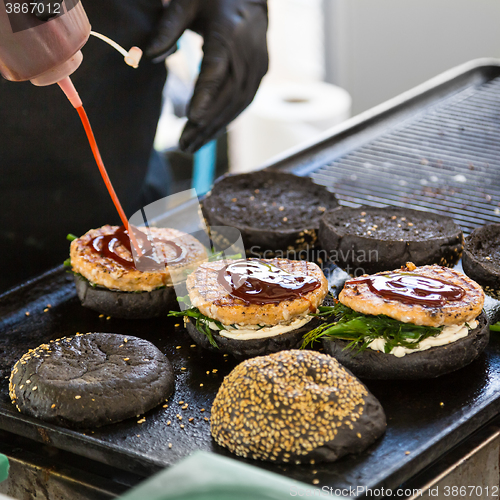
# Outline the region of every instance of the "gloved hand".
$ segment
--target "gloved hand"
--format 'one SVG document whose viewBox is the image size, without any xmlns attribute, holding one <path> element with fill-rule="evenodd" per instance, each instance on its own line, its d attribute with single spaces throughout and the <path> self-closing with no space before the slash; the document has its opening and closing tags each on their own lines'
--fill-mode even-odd
<svg viewBox="0 0 500 500">
<path fill-rule="evenodd" d="M 151 43 L 146 50 L 146 55 L 155 59 L 165 58 L 186 29 L 190 29 L 200 34 L 204 40 L 203 50 L 204 54 L 200 72 L 188 110 L 188 121 L 180 139 L 180 148 L 189 152 L 194 152 L 211 139 L 250 104 L 268 67 L 268 57 L 266 39 L 268 21 L 266 0 L 171 0 L 165 9 Z"/>
</svg>

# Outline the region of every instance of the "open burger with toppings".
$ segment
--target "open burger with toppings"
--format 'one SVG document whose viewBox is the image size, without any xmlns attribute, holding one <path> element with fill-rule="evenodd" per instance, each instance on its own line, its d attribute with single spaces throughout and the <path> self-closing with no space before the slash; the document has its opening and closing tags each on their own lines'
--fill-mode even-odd
<svg viewBox="0 0 500 500">
<path fill-rule="evenodd" d="M 137 228 L 132 229 L 135 236 L 132 240 L 124 227 L 106 225 L 100 228 L 90 230 L 79 238 L 73 237 L 70 248 L 70 259 L 67 263 L 74 273 L 77 292 L 83 306 L 114 317 L 129 318 L 147 318 L 165 315 L 177 304 L 174 286 L 186 280 L 187 275 L 207 257 L 206 249 L 195 237 L 175 229 L 150 227 L 145 233 Z M 137 245 L 135 261 L 134 259 L 133 244 Z"/>
<path fill-rule="evenodd" d="M 315 263 L 282 259 L 237 259 L 202 263 L 187 279 L 188 296 L 183 299 L 188 302 L 189 307 L 181 312 L 171 312 L 175 316 L 184 316 L 187 330 L 196 343 L 206 348 L 232 354 L 238 358 L 247 358 L 293 348 L 300 346 L 305 333 L 319 325 L 319 319 L 312 315 L 317 312 L 328 292 L 328 283 L 321 269 Z"/>
<path fill-rule="evenodd" d="M 306 335 L 304 345 L 320 338 L 326 351 L 359 377 L 371 379 L 414 379 L 433 378 L 462 368 L 477 358 L 489 342 L 489 322 L 482 310 L 484 302 L 484 292 L 478 284 L 458 271 L 436 265 L 417 267 L 410 262 L 398 270 L 363 276 L 347 281 L 339 296 L 339 301 L 332 307 L 321 308 L 323 316 L 329 316 L 333 321 L 328 321 Z"/>
</svg>

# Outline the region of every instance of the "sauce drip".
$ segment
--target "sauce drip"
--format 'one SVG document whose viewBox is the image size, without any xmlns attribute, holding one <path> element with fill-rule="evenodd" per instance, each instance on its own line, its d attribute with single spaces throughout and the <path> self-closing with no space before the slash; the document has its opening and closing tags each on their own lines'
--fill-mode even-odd
<svg viewBox="0 0 500 500">
<path fill-rule="evenodd" d="M 345 285 L 367 284 L 370 290 L 377 295 L 384 298 L 397 300 L 404 303 L 409 304 L 433 306 L 442 306 L 449 302 L 460 300 L 466 293 L 462 287 L 434 278 L 423 277 L 417 274 L 407 273 L 389 273 L 391 274 L 378 275 L 363 277 L 347 281 Z"/>
<path fill-rule="evenodd" d="M 148 271 L 164 270 L 165 266 L 182 261 L 186 255 L 186 249 L 181 247 L 172 241 L 159 238 L 152 238 L 153 243 L 157 243 L 170 246 L 175 252 L 174 258 L 169 260 L 160 261 L 156 254 L 156 250 L 152 243 L 145 233 L 143 233 L 135 227 L 133 229 L 134 236 L 141 253 L 137 258 L 142 267 L 147 267 Z M 104 257 L 110 258 L 127 269 L 137 268 L 133 260 L 129 260 L 124 258 L 117 253 L 118 246 L 122 245 L 132 254 L 131 244 L 128 232 L 124 226 L 120 226 L 117 230 L 108 235 L 100 235 L 93 238 L 87 244 L 93 251 Z"/>
<path fill-rule="evenodd" d="M 321 286 L 320 281 L 312 276 L 300 275 L 293 275 L 273 265 L 257 260 L 249 260 L 232 263 L 222 268 L 218 274 L 218 281 L 232 296 L 240 299 L 246 303 L 259 305 L 270 304 L 276 304 L 286 300 L 292 300 L 305 295 Z"/>
</svg>

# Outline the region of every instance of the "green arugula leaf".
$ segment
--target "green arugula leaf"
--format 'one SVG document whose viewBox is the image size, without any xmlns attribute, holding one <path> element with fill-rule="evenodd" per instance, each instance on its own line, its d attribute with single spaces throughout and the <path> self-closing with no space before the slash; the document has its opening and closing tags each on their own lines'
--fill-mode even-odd
<svg viewBox="0 0 500 500">
<path fill-rule="evenodd" d="M 325 336 L 350 341 L 347 348 L 361 352 L 365 350 L 373 340 L 381 338 L 385 341 L 385 352 L 390 353 L 395 347 L 400 346 L 415 349 L 419 347 L 419 343 L 426 338 L 439 335 L 444 327 L 434 327 L 422 326 L 401 322 L 383 315 L 373 316 L 359 313 L 338 302 L 332 307 L 322 306 L 316 315 L 325 318 L 333 317 L 334 321 L 323 324 L 305 335 L 302 347 L 303 348 Z"/>
<path fill-rule="evenodd" d="M 490 325 L 490 330 L 492 331 L 496 331 L 500 332 L 500 321 L 494 324 Z"/>
<path fill-rule="evenodd" d="M 195 326 L 200 332 L 204 333 L 207 338 L 212 346 L 216 348 L 219 348 L 213 337 L 212 333 L 209 326 L 211 322 L 216 325 L 220 330 L 225 330 L 224 325 L 218 321 L 203 315 L 196 307 L 192 307 L 183 311 L 171 311 L 167 316 L 176 317 L 184 317 L 191 318 L 195 319 Z M 186 303 L 185 301 L 186 297 L 179 297 L 177 301 Z"/>
</svg>

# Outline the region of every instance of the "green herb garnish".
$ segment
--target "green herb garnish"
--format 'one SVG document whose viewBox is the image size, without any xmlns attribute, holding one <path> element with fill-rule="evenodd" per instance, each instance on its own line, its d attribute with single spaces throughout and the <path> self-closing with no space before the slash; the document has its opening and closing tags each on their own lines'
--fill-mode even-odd
<svg viewBox="0 0 500 500">
<path fill-rule="evenodd" d="M 211 322 L 216 325 L 221 330 L 225 329 L 222 323 L 206 316 L 201 313 L 198 308 L 192 307 L 183 311 L 171 311 L 167 316 L 176 317 L 184 317 L 193 318 L 196 320 L 195 327 L 200 331 L 205 334 L 211 345 L 216 348 L 219 348 L 213 337 L 212 333 L 209 326 Z M 177 301 L 190 305 L 189 296 L 178 297 Z"/>
<path fill-rule="evenodd" d="M 415 349 L 419 347 L 419 343 L 426 338 L 439 335 L 444 327 L 436 327 L 422 326 L 401 322 L 383 315 L 373 316 L 359 313 L 338 302 L 332 307 L 322 306 L 316 315 L 325 318 L 334 317 L 335 321 L 326 323 L 309 332 L 304 338 L 302 349 L 325 336 L 350 341 L 346 348 L 362 352 L 376 339 L 382 338 L 385 342 L 384 353 L 390 353 L 395 347 L 400 346 Z"/>
<path fill-rule="evenodd" d="M 75 240 L 76 239 L 78 239 L 78 237 L 70 233 L 68 235 L 67 233 L 66 239 L 71 242 Z"/>
<path fill-rule="evenodd" d="M 500 321 L 494 324 L 490 325 L 490 330 L 492 331 L 496 331 L 500 332 Z"/>
</svg>

